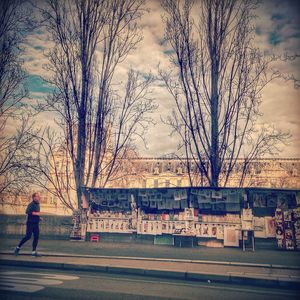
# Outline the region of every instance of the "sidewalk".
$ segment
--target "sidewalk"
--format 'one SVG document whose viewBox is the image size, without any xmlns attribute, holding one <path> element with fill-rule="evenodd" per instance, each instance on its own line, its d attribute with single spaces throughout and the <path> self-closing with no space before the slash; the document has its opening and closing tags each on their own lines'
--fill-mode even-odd
<svg viewBox="0 0 300 300">
<path fill-rule="evenodd" d="M 42 252 L 57 253 L 65 253 L 71 255 L 79 255 L 114 256 L 157 258 L 179 259 L 213 261 L 219 261 L 245 263 L 281 265 L 300 267 L 300 251 L 288 251 L 274 250 L 258 249 L 254 252 L 250 251 L 243 252 L 240 248 L 210 248 L 206 247 L 184 248 L 180 248 L 172 246 L 153 245 L 145 244 L 121 243 L 107 243 L 77 242 L 66 240 L 45 240 L 41 239 L 38 246 L 38 250 Z M 0 246 L 0 252 L 7 251 L 13 251 L 15 247 L 18 243 L 20 239 L 12 239 L 2 236 Z M 23 246 L 22 251 L 31 251 L 31 241 L 29 241 Z"/>
<path fill-rule="evenodd" d="M 299 252 L 288 252 L 259 250 L 255 252 L 243 252 L 239 249 L 185 248 L 178 248 L 162 246 L 131 244 L 115 244 L 45 240 L 40 243 L 39 249 L 42 257 L 34 258 L 30 257 L 30 244 L 22 249 L 21 256 L 15 257 L 12 253 L 13 247 L 18 241 L 6 238 L 0 246 L 1 255 L 0 264 L 14 266 L 26 266 L 40 268 L 48 268 L 97 272 L 101 272 L 162 277 L 213 282 L 260 285 L 265 286 L 281 286 L 299 288 L 300 280 L 300 266 L 292 262 L 299 261 Z"/>
</svg>

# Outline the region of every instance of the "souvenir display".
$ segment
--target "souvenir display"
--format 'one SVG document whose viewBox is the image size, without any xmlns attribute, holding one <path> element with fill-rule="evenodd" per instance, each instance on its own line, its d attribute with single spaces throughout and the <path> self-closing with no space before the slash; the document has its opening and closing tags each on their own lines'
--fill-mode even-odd
<svg viewBox="0 0 300 300">
<path fill-rule="evenodd" d="M 277 208 L 275 212 L 276 235 L 276 236 L 278 247 L 278 248 L 288 250 L 295 250 L 297 245 L 297 239 L 295 223 L 293 210 Z"/>
<path fill-rule="evenodd" d="M 101 211 L 101 212 L 97 211 L 89 215 L 87 227 L 87 232 L 120 232 L 129 233 L 136 229 L 136 217 L 135 220 L 135 225 L 132 221 L 135 214 L 131 214 L 128 212 L 121 212 Z"/>
<path fill-rule="evenodd" d="M 284 231 L 285 249 L 288 250 L 294 250 L 296 245 L 295 244 L 294 230 L 293 221 L 293 211 L 291 210 L 283 210 L 284 222 Z"/>
<path fill-rule="evenodd" d="M 254 236 L 261 238 L 272 238 L 276 237 L 279 248 L 290 250 L 300 248 L 300 213 L 299 208 L 294 208 L 299 201 L 299 193 L 285 191 L 279 192 L 269 191 L 236 189 L 192 188 L 159 188 L 155 189 L 92 189 L 88 191 L 86 198 L 89 202 L 89 211 L 73 216 L 74 222 L 72 233 L 74 237 L 85 238 L 85 232 L 94 233 L 135 233 L 143 235 L 170 235 L 193 236 L 208 239 L 223 240 L 224 246 L 238 247 L 242 238 L 242 230 L 245 239 L 250 236 L 248 231 L 254 231 Z M 267 216 L 262 215 L 267 212 Z"/>
<path fill-rule="evenodd" d="M 75 210 L 73 213 L 73 218 L 72 216 L 73 224 L 72 230 L 70 235 L 71 239 L 80 239 L 81 237 L 81 224 L 80 222 L 81 214 L 80 210 Z"/>
<path fill-rule="evenodd" d="M 300 249 L 300 207 L 293 209 L 294 224 L 295 240 L 296 248 L 299 249 Z"/>
</svg>

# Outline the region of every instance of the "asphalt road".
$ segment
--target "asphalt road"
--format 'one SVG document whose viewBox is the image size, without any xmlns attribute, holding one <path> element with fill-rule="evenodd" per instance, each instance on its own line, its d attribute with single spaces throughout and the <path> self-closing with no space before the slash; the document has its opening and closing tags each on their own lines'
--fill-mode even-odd
<svg viewBox="0 0 300 300">
<path fill-rule="evenodd" d="M 297 291 L 282 289 L 260 288 L 256 287 L 236 285 L 192 282 L 135 276 L 126 276 L 95 273 L 91 272 L 59 271 L 58 270 L 8 267 L 1 267 L 0 276 L 0 299 L 28 300 L 31 299 L 92 299 L 128 299 L 132 300 L 139 299 L 206 299 L 220 299 L 224 300 L 229 299 L 253 299 L 257 300 L 264 299 L 297 299 Z"/>
</svg>

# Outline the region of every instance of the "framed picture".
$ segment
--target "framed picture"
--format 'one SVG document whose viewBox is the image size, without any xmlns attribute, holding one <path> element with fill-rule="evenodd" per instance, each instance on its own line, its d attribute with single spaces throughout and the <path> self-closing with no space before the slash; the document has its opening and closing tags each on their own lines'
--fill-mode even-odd
<svg viewBox="0 0 300 300">
<path fill-rule="evenodd" d="M 211 237 L 211 225 L 209 224 L 202 224 L 201 229 L 201 236 L 204 237 Z"/>
<path fill-rule="evenodd" d="M 265 238 L 266 236 L 265 222 L 265 218 L 263 217 L 254 217 L 254 233 L 255 237 L 261 238 Z"/>
<path fill-rule="evenodd" d="M 216 238 L 219 239 L 224 239 L 224 226 L 219 224 L 217 225 L 217 229 Z"/>
<path fill-rule="evenodd" d="M 212 224 L 211 229 L 211 237 L 212 237 L 216 238 L 217 236 L 217 225 L 216 224 Z"/>
<path fill-rule="evenodd" d="M 195 223 L 195 233 L 197 237 L 200 237 L 201 235 L 201 223 Z"/>
<path fill-rule="evenodd" d="M 184 216 L 185 220 L 194 220 L 194 209 L 192 208 L 185 208 L 184 211 Z"/>
<path fill-rule="evenodd" d="M 239 247 L 239 230 L 235 230 L 237 229 L 233 226 L 225 226 L 224 229 L 224 246 Z"/>
<path fill-rule="evenodd" d="M 265 217 L 265 225 L 266 237 L 276 237 L 276 228 L 275 221 L 273 217 Z"/>
</svg>

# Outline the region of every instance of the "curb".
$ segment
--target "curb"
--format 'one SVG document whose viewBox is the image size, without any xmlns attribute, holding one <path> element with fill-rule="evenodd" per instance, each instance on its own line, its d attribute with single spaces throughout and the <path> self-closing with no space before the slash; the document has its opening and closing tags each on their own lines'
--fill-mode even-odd
<svg viewBox="0 0 300 300">
<path fill-rule="evenodd" d="M 179 259 L 157 258 L 138 257 L 116 256 L 86 255 L 78 254 L 56 253 L 40 252 L 42 256 L 47 257 L 64 257 L 87 258 L 111 259 L 133 260 L 150 261 L 172 262 L 181 263 L 205 264 L 220 265 L 229 265 L 234 266 L 253 267 L 264 268 L 279 269 L 283 269 L 300 270 L 300 266 L 276 265 L 278 264 L 263 264 L 251 263 L 235 262 L 217 261 L 201 260 Z M 5 251 L 1 251 L 0 255 L 9 255 L 13 256 L 14 254 L 11 252 Z M 26 252 L 19 255 L 31 256 L 31 254 Z"/>
<path fill-rule="evenodd" d="M 231 274 L 220 274 L 208 273 L 202 272 L 202 273 L 187 271 L 175 271 L 162 269 L 136 268 L 105 265 L 88 265 L 65 263 L 29 261 L 5 260 L 0 259 L 0 265 L 16 266 L 37 268 L 50 269 L 68 270 L 92 272 L 110 273 L 111 274 L 134 275 L 154 277 L 174 279 L 184 280 L 199 281 L 211 283 L 226 283 L 247 285 L 269 287 L 282 287 L 296 289 L 300 290 L 300 281 L 289 277 L 282 278 L 278 277 L 270 277 L 262 276 L 256 277 L 244 274 L 235 275 Z"/>
</svg>

